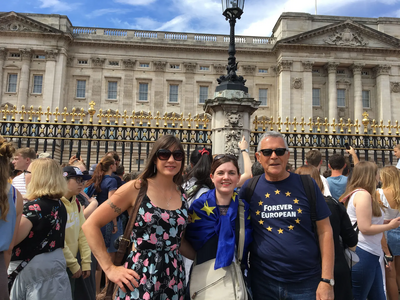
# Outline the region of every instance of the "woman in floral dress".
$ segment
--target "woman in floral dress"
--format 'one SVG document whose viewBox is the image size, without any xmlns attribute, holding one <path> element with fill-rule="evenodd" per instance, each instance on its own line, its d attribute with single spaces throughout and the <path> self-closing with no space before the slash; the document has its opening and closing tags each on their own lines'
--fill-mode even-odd
<svg viewBox="0 0 400 300">
<path fill-rule="evenodd" d="M 179 188 L 182 182 L 182 174 L 184 166 L 184 151 L 180 142 L 175 136 L 162 136 L 153 146 L 145 169 L 139 178 L 124 185 L 106 202 L 99 207 L 83 225 L 83 229 L 93 252 L 108 278 L 119 286 L 116 299 L 138 299 L 183 300 L 185 293 L 185 272 L 183 266 L 181 253 L 188 257 L 194 257 L 194 251 L 182 236 L 187 223 L 187 208 Z M 104 242 L 101 235 L 100 228 L 127 209 L 135 209 L 139 207 L 131 237 L 132 245 L 132 250 L 123 266 L 118 267 L 113 265 L 106 252 Z M 141 186 L 145 187 L 147 191 L 141 203 L 135 203 Z"/>
</svg>

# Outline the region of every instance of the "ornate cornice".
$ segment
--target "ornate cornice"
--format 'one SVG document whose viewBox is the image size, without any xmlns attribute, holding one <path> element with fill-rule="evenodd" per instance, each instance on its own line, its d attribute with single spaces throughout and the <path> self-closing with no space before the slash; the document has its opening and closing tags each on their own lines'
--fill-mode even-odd
<svg viewBox="0 0 400 300">
<path fill-rule="evenodd" d="M 105 60 L 106 60 L 105 58 L 101 58 L 97 57 L 98 58 L 91 58 L 91 60 L 94 68 L 95 67 L 103 67 L 104 65 Z"/>
<path fill-rule="evenodd" d="M 291 69 L 293 62 L 288 60 L 282 60 L 278 62 L 277 67 L 278 73 L 281 73 L 283 71 L 291 71 Z"/>
<path fill-rule="evenodd" d="M 377 76 L 384 75 L 388 75 L 390 74 L 391 66 L 386 64 L 382 64 L 377 66 L 373 69 L 375 71 L 376 75 Z"/>
<path fill-rule="evenodd" d="M 334 62 L 330 62 L 326 64 L 325 67 L 328 72 L 328 74 L 333 73 L 335 73 L 336 75 L 337 68 L 339 64 L 339 63 Z"/>
<path fill-rule="evenodd" d="M 363 68 L 365 65 L 366 64 L 357 63 L 355 65 L 354 63 L 351 67 L 352 71 L 353 71 L 353 75 L 361 75 L 361 72 Z"/>
<path fill-rule="evenodd" d="M 55 61 L 57 57 L 58 51 L 59 50 L 47 50 L 45 51 L 46 55 L 46 60 L 49 61 Z"/>
<path fill-rule="evenodd" d="M 256 69 L 256 65 L 243 65 L 242 67 L 244 71 L 245 74 L 248 75 L 254 75 Z"/>
<path fill-rule="evenodd" d="M 396 93 L 400 93 L 400 82 L 391 82 L 391 92 Z"/>
<path fill-rule="evenodd" d="M 129 69 L 133 69 L 135 66 L 136 60 L 126 59 L 124 59 L 122 60 L 125 68 Z"/>
<path fill-rule="evenodd" d="M 194 73 L 196 69 L 197 63 L 188 62 L 184 62 L 183 64 L 185 68 L 185 71 L 190 73 Z"/>
<path fill-rule="evenodd" d="M 221 74 L 225 72 L 224 71 L 226 70 L 226 65 L 218 64 L 214 64 L 213 66 L 215 71 L 217 74 Z"/>
<path fill-rule="evenodd" d="M 309 61 L 305 61 L 303 62 L 302 63 L 303 67 L 303 71 L 307 72 L 311 72 L 314 64 L 314 62 Z"/>
<path fill-rule="evenodd" d="M 155 71 L 165 71 L 167 63 L 168 62 L 162 61 L 154 61 L 153 63 Z"/>
<path fill-rule="evenodd" d="M 26 49 L 19 49 L 19 51 L 21 55 L 21 59 L 24 60 L 31 60 L 32 56 L 32 50 L 28 48 L 24 48 Z"/>
</svg>

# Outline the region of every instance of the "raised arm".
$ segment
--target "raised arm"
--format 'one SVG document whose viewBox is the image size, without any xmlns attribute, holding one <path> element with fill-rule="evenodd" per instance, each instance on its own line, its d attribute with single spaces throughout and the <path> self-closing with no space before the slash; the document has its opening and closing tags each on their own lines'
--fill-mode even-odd
<svg viewBox="0 0 400 300">
<path fill-rule="evenodd" d="M 243 157 L 244 168 L 244 172 L 241 176 L 240 180 L 237 186 L 240 187 L 243 185 L 246 180 L 250 179 L 252 175 L 251 168 L 252 165 L 249 153 L 249 145 L 244 136 L 243 136 L 241 141 L 238 144 L 241 151 L 241 153 Z"/>
</svg>

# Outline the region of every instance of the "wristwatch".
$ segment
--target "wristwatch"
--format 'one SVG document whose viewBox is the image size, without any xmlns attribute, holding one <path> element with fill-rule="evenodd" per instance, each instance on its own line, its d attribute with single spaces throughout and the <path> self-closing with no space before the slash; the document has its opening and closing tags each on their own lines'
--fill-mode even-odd
<svg viewBox="0 0 400 300">
<path fill-rule="evenodd" d="M 249 150 L 247 149 L 242 149 L 241 152 L 245 152 L 249 153 Z"/>
<path fill-rule="evenodd" d="M 321 281 L 329 284 L 333 287 L 335 283 L 334 279 L 329 279 L 321 278 Z"/>
</svg>

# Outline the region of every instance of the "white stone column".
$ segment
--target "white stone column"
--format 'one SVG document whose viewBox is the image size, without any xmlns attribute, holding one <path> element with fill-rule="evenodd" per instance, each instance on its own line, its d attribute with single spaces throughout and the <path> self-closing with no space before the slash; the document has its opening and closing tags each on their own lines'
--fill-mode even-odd
<svg viewBox="0 0 400 300">
<path fill-rule="evenodd" d="M 44 111 L 48 107 L 50 107 L 50 111 L 53 111 L 53 99 L 54 85 L 56 66 L 56 59 L 57 51 L 49 50 L 47 51 L 46 52 L 46 62 L 45 73 L 43 83 L 43 107 Z"/>
<path fill-rule="evenodd" d="M 30 65 L 32 54 L 32 53 L 31 49 L 20 49 L 20 52 L 22 60 L 22 64 L 20 76 L 18 93 L 17 108 L 19 109 L 24 104 L 26 108 L 27 107 L 29 82 L 30 74 Z"/>
<path fill-rule="evenodd" d="M 303 77 L 304 81 L 303 88 L 303 101 L 302 112 L 301 116 L 297 116 L 299 117 L 304 116 L 304 117 L 307 121 L 309 117 L 313 117 L 312 96 L 313 85 L 312 82 L 312 72 L 313 62 L 307 61 L 303 62 L 302 61 L 303 69 Z"/>
<path fill-rule="evenodd" d="M 391 67 L 388 65 L 379 65 L 375 68 L 376 76 L 377 96 L 378 110 L 378 114 L 375 118 L 379 120 L 383 120 L 385 124 L 387 121 L 392 119 L 391 116 L 392 107 L 391 104 L 391 96 L 390 79 L 390 75 L 389 77 Z"/>
<path fill-rule="evenodd" d="M 3 69 L 6 56 L 7 51 L 6 50 L 5 48 L 0 48 L 0 104 L 3 103 Z"/>
<path fill-rule="evenodd" d="M 66 82 L 67 66 L 66 68 L 67 60 L 67 55 L 65 50 L 61 50 L 57 56 L 57 51 L 53 51 L 53 54 L 56 59 L 55 70 L 53 95 L 52 108 L 59 107 L 61 111 L 61 109 L 65 106 L 66 102 L 64 99 L 67 94 L 66 90 Z M 70 88 L 74 88 L 73 84 Z"/>
<path fill-rule="evenodd" d="M 292 61 L 282 60 L 278 62 L 277 69 L 279 75 L 278 80 L 279 91 L 278 102 L 278 117 L 286 118 L 287 115 L 290 119 L 292 117 L 291 114 L 291 73 Z"/>
<path fill-rule="evenodd" d="M 329 103 L 328 108 L 329 106 L 328 121 L 331 123 L 334 117 L 336 121 L 338 116 L 337 111 L 337 90 L 336 75 L 338 63 L 334 63 L 330 62 L 332 63 L 328 63 L 326 67 L 328 72 L 328 79 Z"/>
<path fill-rule="evenodd" d="M 363 114 L 362 92 L 362 83 L 361 72 L 364 65 L 362 64 L 354 64 L 352 67 L 354 79 L 354 119 L 362 120 L 363 118 L 362 114 Z"/>
</svg>

